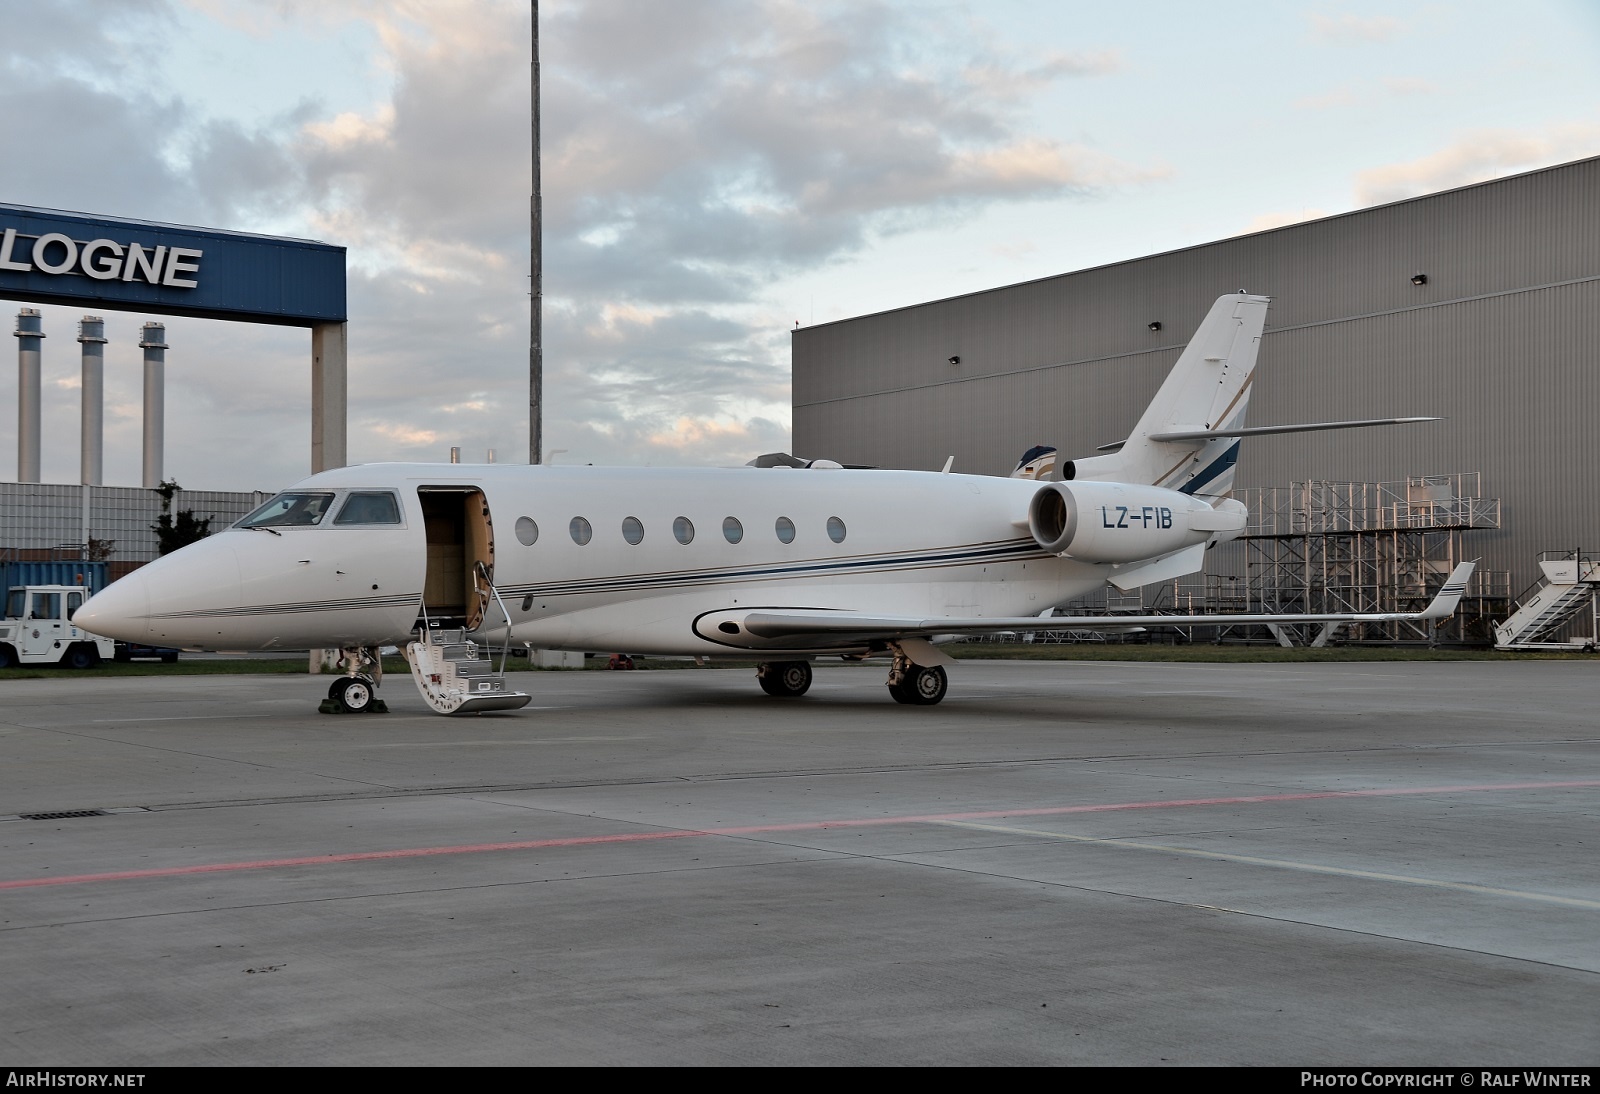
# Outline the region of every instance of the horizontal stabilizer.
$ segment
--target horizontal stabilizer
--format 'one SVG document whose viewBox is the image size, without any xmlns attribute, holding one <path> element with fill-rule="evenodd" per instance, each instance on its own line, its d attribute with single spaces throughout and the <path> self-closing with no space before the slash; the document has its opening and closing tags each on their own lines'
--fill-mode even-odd
<svg viewBox="0 0 1600 1094">
<path fill-rule="evenodd" d="M 1388 418 L 1318 423 L 1248 427 L 1214 430 L 1200 430 L 1151 434 L 1148 439 L 1162 442 L 1204 440 L 1228 437 L 1246 437 L 1367 427 L 1430 422 L 1444 420 L 1439 417 L 1396 417 Z"/>
</svg>

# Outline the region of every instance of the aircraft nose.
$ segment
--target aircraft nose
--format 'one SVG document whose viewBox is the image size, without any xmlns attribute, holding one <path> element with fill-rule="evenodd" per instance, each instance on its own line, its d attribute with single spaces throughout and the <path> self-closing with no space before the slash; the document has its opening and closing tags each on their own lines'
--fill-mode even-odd
<svg viewBox="0 0 1600 1094">
<path fill-rule="evenodd" d="M 237 606 L 239 590 L 238 564 L 234 551 L 227 543 L 208 538 L 155 560 L 115 582 L 88 600 L 74 615 L 73 623 L 93 633 L 125 641 L 169 646 L 200 647 L 217 640 L 215 616 Z"/>
<path fill-rule="evenodd" d="M 71 623 L 91 633 L 127 642 L 145 643 L 148 639 L 150 626 L 149 591 L 148 581 L 138 570 L 112 583 L 104 590 L 94 595 L 72 615 Z"/>
</svg>

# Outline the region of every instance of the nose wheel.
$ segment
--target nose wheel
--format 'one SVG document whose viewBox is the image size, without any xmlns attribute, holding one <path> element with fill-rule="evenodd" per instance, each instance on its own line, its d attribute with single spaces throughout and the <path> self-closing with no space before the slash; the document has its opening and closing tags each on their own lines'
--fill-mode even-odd
<svg viewBox="0 0 1600 1094">
<path fill-rule="evenodd" d="M 375 700 L 375 695 L 372 683 L 359 677 L 346 677 L 331 688 L 329 698 L 337 702 L 345 713 L 364 713 L 370 710 Z"/>
<path fill-rule="evenodd" d="M 346 668 L 347 674 L 334 680 L 328 687 L 327 698 L 319 707 L 319 712 L 332 714 L 387 713 L 387 705 L 375 694 L 381 675 L 381 663 L 376 648 L 348 648 L 341 651 L 340 663 Z"/>
</svg>

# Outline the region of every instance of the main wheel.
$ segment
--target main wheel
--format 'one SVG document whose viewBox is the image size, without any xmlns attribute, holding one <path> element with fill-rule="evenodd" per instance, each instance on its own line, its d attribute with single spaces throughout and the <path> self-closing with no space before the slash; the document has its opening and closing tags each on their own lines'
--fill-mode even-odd
<svg viewBox="0 0 1600 1094">
<path fill-rule="evenodd" d="M 4 644 L 0 644 L 0 669 L 16 667 L 18 663 L 18 658 L 10 646 Z"/>
<path fill-rule="evenodd" d="M 99 663 L 98 653 L 91 647 L 80 644 L 70 647 L 63 661 L 67 667 L 77 670 L 90 669 Z"/>
<path fill-rule="evenodd" d="M 898 702 L 910 705 L 935 705 L 944 698 L 948 688 L 947 675 L 942 667 L 913 666 L 902 676 L 900 684 L 888 686 L 892 696 Z"/>
<path fill-rule="evenodd" d="M 371 707 L 375 697 L 372 686 L 368 681 L 354 677 L 347 677 L 339 683 L 337 693 L 332 697 L 336 698 L 346 712 L 353 713 L 365 712 Z"/>
<path fill-rule="evenodd" d="M 758 682 L 765 693 L 775 697 L 797 697 L 805 694 L 811 685 L 813 677 L 812 665 L 806 661 L 763 663 L 758 670 Z"/>
</svg>

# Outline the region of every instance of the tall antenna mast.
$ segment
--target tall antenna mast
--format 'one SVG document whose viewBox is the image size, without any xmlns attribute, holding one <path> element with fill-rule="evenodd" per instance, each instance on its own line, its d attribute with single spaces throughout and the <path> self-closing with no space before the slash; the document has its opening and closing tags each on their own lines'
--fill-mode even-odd
<svg viewBox="0 0 1600 1094">
<path fill-rule="evenodd" d="M 542 463 L 542 209 L 541 186 L 539 19 L 539 0 L 532 0 L 531 121 L 532 149 L 532 188 L 530 202 L 530 294 L 531 299 L 529 363 L 529 463 L 535 465 Z"/>
</svg>

